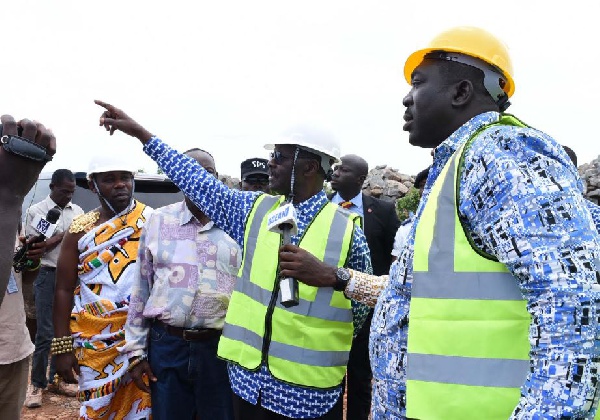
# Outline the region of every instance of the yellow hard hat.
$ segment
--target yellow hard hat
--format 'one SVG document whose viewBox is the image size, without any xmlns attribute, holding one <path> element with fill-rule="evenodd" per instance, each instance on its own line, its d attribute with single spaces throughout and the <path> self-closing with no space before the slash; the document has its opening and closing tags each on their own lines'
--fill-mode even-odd
<svg viewBox="0 0 600 420">
<path fill-rule="evenodd" d="M 461 26 L 447 30 L 439 34 L 430 42 L 428 47 L 417 51 L 411 54 L 406 61 L 404 68 L 404 72 L 405 78 L 410 85 L 411 81 L 411 75 L 415 68 L 420 65 L 423 60 L 425 55 L 433 51 L 440 51 L 458 53 L 473 57 L 481 60 L 498 69 L 506 79 L 506 83 L 502 88 L 509 98 L 514 93 L 515 87 L 513 77 L 513 69 L 508 50 L 504 43 L 488 32 L 482 29 L 474 27 Z"/>
</svg>

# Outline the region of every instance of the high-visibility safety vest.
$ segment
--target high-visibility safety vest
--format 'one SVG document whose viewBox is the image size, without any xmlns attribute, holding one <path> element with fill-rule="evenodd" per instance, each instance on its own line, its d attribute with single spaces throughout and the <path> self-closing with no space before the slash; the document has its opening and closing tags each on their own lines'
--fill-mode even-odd
<svg viewBox="0 0 600 420">
<path fill-rule="evenodd" d="M 406 416 L 423 420 L 442 419 L 446 420 L 484 419 L 489 420 L 509 418 L 520 398 L 520 390 L 529 371 L 529 350 L 528 331 L 531 319 L 516 280 L 503 264 L 474 246 L 459 219 L 457 198 L 459 193 L 460 171 L 463 166 L 464 154 L 471 143 L 488 125 L 477 132 L 451 157 L 433 186 L 416 228 L 407 350 Z M 504 114 L 496 125 L 526 126 L 514 117 Z"/>
<path fill-rule="evenodd" d="M 281 235 L 268 230 L 266 224 L 269 213 L 279 207 L 284 198 L 264 194 L 256 200 L 246 222 L 242 263 L 235 289 L 232 294 L 218 351 L 219 357 L 250 370 L 256 370 L 264 363 L 275 378 L 290 384 L 323 389 L 335 387 L 342 382 L 346 369 L 353 333 L 353 318 L 350 299 L 329 287 L 318 288 L 299 283 L 299 306 L 285 308 L 280 304 L 278 270 Z M 336 267 L 345 266 L 350 250 L 357 216 L 327 202 L 306 229 L 299 243 L 300 247 L 310 252 L 318 259 Z"/>
</svg>

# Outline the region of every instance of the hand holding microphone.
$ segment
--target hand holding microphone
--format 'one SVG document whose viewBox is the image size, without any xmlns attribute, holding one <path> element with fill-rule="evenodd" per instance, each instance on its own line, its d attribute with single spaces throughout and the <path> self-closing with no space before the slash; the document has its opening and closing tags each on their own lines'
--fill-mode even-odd
<svg viewBox="0 0 600 420">
<path fill-rule="evenodd" d="M 291 203 L 286 203 L 271 213 L 268 218 L 267 223 L 267 227 L 269 231 L 282 234 L 283 238 L 283 245 L 291 244 L 291 236 L 297 234 L 296 211 Z M 287 277 L 285 278 L 280 278 L 281 303 L 285 308 L 299 305 L 299 290 L 298 281 L 293 278 Z"/>
<path fill-rule="evenodd" d="M 38 234 L 38 236 L 26 238 L 24 243 L 15 253 L 13 257 L 13 268 L 18 272 L 31 266 L 31 261 L 26 254 L 31 250 L 31 246 L 36 243 L 42 242 L 53 235 L 56 228 L 56 223 L 60 217 L 61 213 L 57 208 L 51 208 L 48 212 L 45 218 L 39 215 L 35 216 L 32 222 L 32 226 Z"/>
</svg>

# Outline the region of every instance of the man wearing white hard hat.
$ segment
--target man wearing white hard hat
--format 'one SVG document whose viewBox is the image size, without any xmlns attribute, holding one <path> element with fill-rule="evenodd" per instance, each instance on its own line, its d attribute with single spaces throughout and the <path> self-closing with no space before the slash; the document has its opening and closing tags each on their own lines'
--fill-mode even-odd
<svg viewBox="0 0 600 420">
<path fill-rule="evenodd" d="M 270 190 L 282 195 L 273 196 L 262 193 L 229 189 L 191 159 L 177 152 L 114 106 L 96 101 L 106 109 L 100 121 L 110 131 L 120 130 L 139 139 L 144 145 L 144 150 L 202 211 L 242 247 L 243 255 L 238 281 L 232 295 L 219 348 L 219 356 L 229 362 L 229 375 L 233 392 L 236 419 L 279 418 L 308 418 L 341 419 L 343 415 L 342 402 L 342 385 L 353 334 L 359 330 L 368 311 L 362 305 L 354 305 L 342 292 L 348 279 L 347 267 L 372 271 L 368 248 L 357 216 L 329 202 L 323 190 L 323 183 L 340 154 L 337 142 L 328 132 L 308 126 L 293 127 L 266 148 L 272 150 L 269 168 Z M 296 302 L 288 279 L 279 280 L 278 264 L 282 234 L 269 228 L 278 224 L 281 219 L 292 225 L 291 242 L 311 251 L 322 260 L 340 267 L 335 287 L 321 288 L 300 285 Z"/>
<path fill-rule="evenodd" d="M 133 198 L 135 170 L 131 162 L 113 157 L 97 157 L 92 160 L 88 173 L 88 183 L 90 190 L 98 195 L 100 203 L 99 207 L 74 219 L 63 241 L 63 247 L 58 261 L 56 290 L 54 306 L 54 338 L 52 342 L 52 352 L 56 357 L 56 369 L 58 377 L 69 383 L 75 383 L 77 374 L 79 383 L 80 417 L 99 419 L 119 418 L 124 419 L 150 419 L 150 396 L 136 387 L 128 374 L 129 365 L 127 356 L 118 351 L 124 344 L 124 326 L 128 311 L 130 294 L 137 266 L 138 246 L 142 228 L 152 209 Z"/>
</svg>

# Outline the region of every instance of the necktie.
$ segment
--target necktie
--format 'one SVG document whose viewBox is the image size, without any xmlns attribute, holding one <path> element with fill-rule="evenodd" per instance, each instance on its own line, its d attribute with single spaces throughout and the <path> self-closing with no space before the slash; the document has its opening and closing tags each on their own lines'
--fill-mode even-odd
<svg viewBox="0 0 600 420">
<path fill-rule="evenodd" d="M 345 209 L 350 209 L 353 205 L 354 204 L 350 201 L 344 201 L 339 203 L 340 206 Z"/>
</svg>

